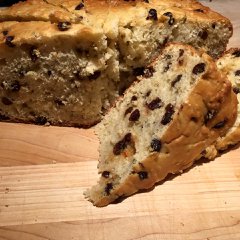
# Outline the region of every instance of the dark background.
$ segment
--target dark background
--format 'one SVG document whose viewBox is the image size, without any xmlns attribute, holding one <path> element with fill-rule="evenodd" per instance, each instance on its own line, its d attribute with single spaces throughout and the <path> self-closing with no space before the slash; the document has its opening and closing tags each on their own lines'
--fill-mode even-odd
<svg viewBox="0 0 240 240">
<path fill-rule="evenodd" d="M 19 2 L 20 0 L 0 0 L 0 7 L 5 7 L 10 6 L 15 3 Z M 21 1 L 25 1 L 26 0 L 21 0 Z"/>
</svg>

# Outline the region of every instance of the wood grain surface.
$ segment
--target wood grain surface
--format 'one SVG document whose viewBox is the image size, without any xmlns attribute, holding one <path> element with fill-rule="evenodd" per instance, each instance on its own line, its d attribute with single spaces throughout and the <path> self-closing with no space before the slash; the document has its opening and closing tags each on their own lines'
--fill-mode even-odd
<svg viewBox="0 0 240 240">
<path fill-rule="evenodd" d="M 210 162 L 200 162 L 183 174 L 175 177 L 171 176 L 164 182 L 158 184 L 154 189 L 137 194 L 118 204 L 113 204 L 104 208 L 93 207 L 83 196 L 83 191 L 97 181 L 97 175 L 98 141 L 92 130 L 83 130 L 68 128 L 42 127 L 27 125 L 0 123 L 0 240 L 103 240 L 129 240 L 133 239 L 146 240 L 240 240 L 240 149 L 237 147 Z M 240 46 L 240 19 L 239 14 L 240 0 L 215 0 L 211 1 L 201 1 L 230 18 L 234 25 L 234 34 L 229 46 Z"/>
</svg>

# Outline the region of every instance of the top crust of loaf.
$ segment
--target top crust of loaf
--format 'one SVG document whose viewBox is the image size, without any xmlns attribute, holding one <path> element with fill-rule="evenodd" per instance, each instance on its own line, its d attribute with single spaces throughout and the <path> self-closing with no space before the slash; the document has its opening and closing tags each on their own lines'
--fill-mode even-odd
<svg viewBox="0 0 240 240">
<path fill-rule="evenodd" d="M 172 12 L 175 16 L 182 15 L 186 16 L 195 22 L 221 22 L 231 29 L 232 29 L 232 25 L 228 19 L 206 7 L 194 0 L 151 0 L 147 1 L 141 0 L 132 1 L 116 0 L 85 0 L 82 8 L 75 10 L 81 1 L 77 0 L 30 0 L 18 3 L 6 9 L 0 11 L 0 21 L 54 21 L 54 16 L 56 21 L 59 20 L 63 20 L 72 22 L 81 21 L 77 19 L 80 15 L 89 18 L 93 20 L 91 24 L 95 25 L 98 21 L 103 22 L 108 18 L 108 13 L 113 13 L 118 15 L 120 21 L 126 21 L 126 19 L 138 19 L 136 18 L 143 9 L 148 10 L 151 8 L 155 8 L 161 12 Z M 134 10 L 129 12 L 132 8 Z"/>
</svg>

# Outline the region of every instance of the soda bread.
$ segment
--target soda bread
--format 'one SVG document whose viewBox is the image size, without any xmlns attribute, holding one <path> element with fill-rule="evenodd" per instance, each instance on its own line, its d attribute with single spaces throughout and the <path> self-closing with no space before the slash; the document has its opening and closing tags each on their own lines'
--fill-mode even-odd
<svg viewBox="0 0 240 240">
<path fill-rule="evenodd" d="M 66 126 L 89 127 L 100 121 L 102 116 L 118 96 L 124 92 L 138 75 L 142 74 L 144 68 L 152 61 L 167 42 L 176 41 L 187 43 L 195 47 L 200 47 L 214 57 L 220 55 L 225 49 L 227 43 L 232 34 L 232 26 L 229 20 L 205 7 L 193 0 L 138 0 L 134 1 L 114 0 L 87 0 L 83 1 L 75 0 L 28 0 L 0 11 L 0 120 L 18 122 Z"/>
<path fill-rule="evenodd" d="M 218 69 L 225 73 L 232 84 L 234 93 L 237 95 L 238 102 L 240 102 L 240 49 L 238 49 L 234 48 L 229 50 L 217 61 L 217 65 Z M 237 118 L 232 128 L 228 131 L 226 135 L 219 138 L 214 146 L 207 148 L 203 155 L 207 158 L 211 159 L 215 158 L 218 153 L 219 150 L 224 150 L 228 148 L 229 146 L 234 145 L 240 142 L 240 106 L 238 103 L 238 113 Z"/>
<path fill-rule="evenodd" d="M 100 142 L 100 159 L 98 167 L 101 177 L 97 185 L 86 191 L 85 195 L 95 206 L 104 206 L 123 196 L 128 196 L 142 189 L 150 188 L 157 182 L 163 179 L 170 173 L 177 173 L 191 166 L 203 150 L 214 142 L 219 136 L 223 136 L 233 124 L 236 117 L 237 100 L 230 83 L 227 79 L 217 68 L 215 63 L 206 53 L 198 52 L 189 46 L 178 44 L 170 44 L 164 49 L 159 57 L 149 66 L 143 70 L 143 76 L 128 89 L 122 98 L 117 101 L 115 106 L 96 127 Z"/>
</svg>

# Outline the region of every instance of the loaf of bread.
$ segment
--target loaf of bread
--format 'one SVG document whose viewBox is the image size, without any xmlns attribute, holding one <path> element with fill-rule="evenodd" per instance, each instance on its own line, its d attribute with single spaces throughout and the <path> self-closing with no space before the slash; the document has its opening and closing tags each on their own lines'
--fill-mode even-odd
<svg viewBox="0 0 240 240">
<path fill-rule="evenodd" d="M 232 82 L 233 90 L 237 96 L 238 102 L 240 102 L 240 49 L 238 49 L 234 48 L 229 50 L 217 61 L 217 65 L 218 69 L 222 71 L 223 73 L 227 75 L 228 79 Z M 219 151 L 226 150 L 229 146 L 234 145 L 240 142 L 240 106 L 238 103 L 238 113 L 237 118 L 232 128 L 228 131 L 226 135 L 219 138 L 216 143 L 208 148 L 203 152 L 203 156 L 209 159 L 212 159 L 216 157 Z"/>
<path fill-rule="evenodd" d="M 97 185 L 86 191 L 85 195 L 95 206 L 104 206 L 121 197 L 128 196 L 142 189 L 150 188 L 157 182 L 163 179 L 170 173 L 177 173 L 191 166 L 203 150 L 214 142 L 219 136 L 223 136 L 235 121 L 237 109 L 237 100 L 225 75 L 218 71 L 215 63 L 206 53 L 198 52 L 189 46 L 178 44 L 169 44 L 151 66 L 144 69 L 142 77 L 127 90 L 123 97 L 117 101 L 116 105 L 96 127 L 100 142 L 100 159 L 98 167 L 101 177 Z"/>
<path fill-rule="evenodd" d="M 200 47 L 214 57 L 220 55 L 225 49 L 227 43 L 232 34 L 232 26 L 229 20 L 205 7 L 193 0 L 138 0 L 134 1 L 114 0 L 87 0 L 83 1 L 75 0 L 28 0 L 0 11 L 0 120 L 5 121 L 80 127 L 89 127 L 100 121 L 102 116 L 113 103 L 116 98 L 133 82 L 137 75 L 141 75 L 145 66 L 151 62 L 166 43 L 172 41 L 177 41 L 187 43 L 195 47 Z"/>
</svg>

